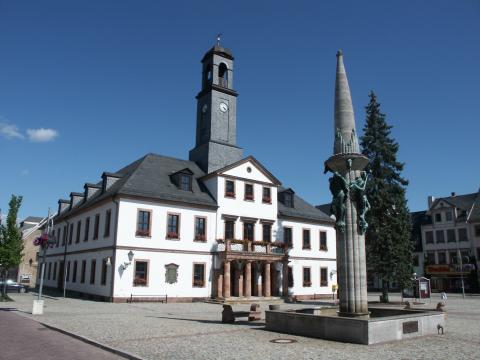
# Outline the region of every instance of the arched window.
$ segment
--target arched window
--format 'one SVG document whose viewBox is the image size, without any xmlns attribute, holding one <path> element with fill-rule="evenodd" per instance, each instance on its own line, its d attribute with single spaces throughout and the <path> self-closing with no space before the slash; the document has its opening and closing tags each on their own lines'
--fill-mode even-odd
<svg viewBox="0 0 480 360">
<path fill-rule="evenodd" d="M 213 77 L 212 64 L 210 64 L 205 68 L 204 72 L 203 87 L 205 87 L 210 84 L 212 83 Z"/>
<path fill-rule="evenodd" d="M 223 87 L 228 87 L 228 69 L 226 65 L 227 64 L 221 63 L 219 67 L 219 71 L 218 76 L 219 74 L 219 85 Z"/>
</svg>

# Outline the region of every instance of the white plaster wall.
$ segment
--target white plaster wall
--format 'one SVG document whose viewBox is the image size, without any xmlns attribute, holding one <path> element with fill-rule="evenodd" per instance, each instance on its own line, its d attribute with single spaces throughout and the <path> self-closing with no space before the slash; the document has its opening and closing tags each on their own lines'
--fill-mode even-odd
<svg viewBox="0 0 480 360">
<path fill-rule="evenodd" d="M 189 251 L 197 251 L 210 252 L 215 243 L 216 214 L 215 210 L 196 209 L 191 207 L 181 206 L 151 202 L 140 202 L 128 199 L 120 199 L 120 206 L 117 239 L 117 246 L 163 249 L 169 249 Z M 151 237 L 146 237 L 136 236 L 137 213 L 138 209 L 151 210 Z M 166 237 L 167 233 L 167 213 L 173 213 L 180 214 L 180 233 L 179 239 L 169 239 Z M 206 233 L 206 242 L 198 242 L 194 241 L 194 220 L 195 216 L 202 216 L 207 218 Z"/>
<path fill-rule="evenodd" d="M 289 293 L 293 295 L 332 294 L 332 285 L 337 283 L 336 272 L 331 270 L 336 270 L 336 261 L 308 260 L 290 259 L 289 266 L 293 267 L 293 279 L 294 283 L 292 288 L 289 288 Z M 309 287 L 303 287 L 303 267 L 310 267 L 312 285 Z M 320 267 L 327 267 L 328 285 L 324 287 L 320 286 Z"/>
<path fill-rule="evenodd" d="M 277 189 L 274 185 L 270 186 L 271 190 L 271 204 L 262 203 L 263 184 L 252 183 L 254 187 L 254 201 L 248 201 L 244 200 L 244 193 L 245 181 L 235 179 L 235 198 L 229 198 L 224 196 L 226 178 L 222 177 L 217 177 L 218 183 L 217 202 L 219 207 L 217 216 L 219 225 L 217 229 L 217 238 L 224 238 L 224 221 L 221 215 L 234 215 L 239 217 L 235 223 L 235 236 L 238 240 L 243 238 L 243 223 L 240 218 L 241 217 L 270 220 L 276 222 L 278 210 L 277 201 Z M 262 225 L 257 221 L 255 228 L 255 240 L 262 240 Z M 272 226 L 272 239 L 275 239 L 275 226 Z"/>
<path fill-rule="evenodd" d="M 64 227 L 68 223 L 68 229 L 73 222 L 73 233 L 72 244 L 68 244 L 69 235 L 66 239 L 67 243 L 67 252 L 91 249 L 112 246 L 114 242 L 116 215 L 116 204 L 112 201 L 74 216 L 65 221 L 54 224 L 55 236 L 57 236 L 59 228 L 61 228 L 61 237 L 59 240 L 59 247 L 53 247 L 48 249 L 47 254 L 63 254 L 66 246 L 62 246 L 62 242 Z M 109 208 L 111 211 L 110 228 L 110 232 L 109 236 L 105 238 L 104 236 L 106 212 Z M 97 240 L 93 240 L 95 217 L 96 213 L 100 215 L 98 238 Z M 88 241 L 84 243 L 85 223 L 87 217 L 90 217 L 90 221 Z M 81 221 L 80 243 L 76 243 L 76 238 L 78 221 Z"/>
<path fill-rule="evenodd" d="M 284 227 L 292 227 L 292 248 L 290 251 L 289 255 L 295 257 L 312 257 L 319 258 L 336 259 L 336 232 L 333 226 L 320 225 L 320 224 L 304 222 L 299 222 L 283 219 L 279 219 L 278 228 L 278 240 L 282 242 L 284 237 L 283 230 Z M 302 249 L 303 237 L 303 229 L 310 229 L 310 236 L 311 250 Z M 327 234 L 327 251 L 320 251 L 320 231 L 325 231 Z"/>
<path fill-rule="evenodd" d="M 67 255 L 65 263 L 67 265 L 70 261 L 70 270 L 69 281 L 66 282 L 66 287 L 67 291 L 70 290 L 105 296 L 111 296 L 112 266 L 107 267 L 107 271 L 106 284 L 102 286 L 101 282 L 102 260 L 113 255 L 113 250 L 105 250 L 93 252 L 83 253 Z M 64 255 L 59 255 L 57 256 L 47 257 L 46 263 L 44 283 L 47 286 L 57 288 L 58 284 L 60 264 L 59 263 L 64 260 Z M 91 263 L 92 259 L 96 259 L 95 279 L 95 283 L 90 285 Z M 86 260 L 85 282 L 81 284 L 82 260 Z M 77 262 L 77 269 L 76 282 L 73 282 L 73 266 L 75 259 Z M 54 263 L 57 262 L 57 272 L 56 279 L 53 280 Z M 50 280 L 48 280 L 48 264 L 52 262 L 52 267 Z"/>
<path fill-rule="evenodd" d="M 237 177 L 249 179 L 260 182 L 271 183 L 271 180 L 260 171 L 251 161 L 248 161 L 224 172 L 225 175 Z M 247 168 L 251 168 L 251 172 L 248 172 Z"/>
<path fill-rule="evenodd" d="M 119 267 L 123 261 L 128 262 L 128 250 L 117 250 L 116 255 L 117 262 L 115 268 L 115 290 L 114 288 L 115 297 L 128 297 L 132 294 L 149 296 L 168 295 L 168 297 L 208 297 L 211 295 L 212 267 L 212 255 L 196 254 L 189 254 L 169 252 L 163 252 L 143 251 L 133 250 L 134 257 L 131 265 L 127 266 L 126 270 L 122 271 Z M 148 286 L 133 286 L 134 272 L 134 264 L 135 260 L 149 260 L 148 277 Z M 205 287 L 193 287 L 193 263 L 205 263 Z M 165 281 L 166 265 L 172 263 L 178 265 L 178 281 L 174 284 L 167 284 Z"/>
<path fill-rule="evenodd" d="M 293 267 L 294 281 L 294 287 L 288 291 L 296 295 L 319 294 L 330 294 L 332 285 L 337 284 L 336 267 L 336 232 L 333 226 L 322 225 L 315 223 L 299 222 L 283 219 L 278 220 L 277 241 L 284 241 L 283 227 L 292 227 L 292 242 L 293 246 L 289 253 L 290 261 L 289 266 Z M 311 267 L 311 275 L 312 287 L 303 287 L 303 267 Z M 320 287 L 320 267 L 328 267 L 328 287 Z M 311 250 L 302 249 L 303 229 L 310 229 L 310 238 Z M 320 251 L 320 231 L 325 231 L 327 234 L 327 251 Z"/>
</svg>

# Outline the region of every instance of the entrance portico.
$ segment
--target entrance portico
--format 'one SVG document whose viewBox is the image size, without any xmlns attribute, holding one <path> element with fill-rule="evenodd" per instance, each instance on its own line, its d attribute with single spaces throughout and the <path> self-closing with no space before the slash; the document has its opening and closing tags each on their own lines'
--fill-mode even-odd
<svg viewBox="0 0 480 360">
<path fill-rule="evenodd" d="M 284 244 L 237 240 L 219 240 L 217 256 L 220 266 L 214 274 L 215 277 L 213 293 L 216 298 L 221 299 L 228 299 L 232 297 L 242 298 L 257 297 L 288 296 L 287 263 Z"/>
</svg>

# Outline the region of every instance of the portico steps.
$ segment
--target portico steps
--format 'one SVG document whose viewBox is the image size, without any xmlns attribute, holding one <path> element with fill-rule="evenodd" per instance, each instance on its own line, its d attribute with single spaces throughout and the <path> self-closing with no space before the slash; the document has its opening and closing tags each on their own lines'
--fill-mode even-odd
<svg viewBox="0 0 480 360">
<path fill-rule="evenodd" d="M 280 297 L 240 297 L 242 298 L 236 297 L 232 297 L 225 299 L 211 299 L 205 300 L 206 303 L 219 304 L 226 304 L 233 305 L 240 304 L 263 303 L 276 304 L 285 303 L 284 298 Z"/>
</svg>

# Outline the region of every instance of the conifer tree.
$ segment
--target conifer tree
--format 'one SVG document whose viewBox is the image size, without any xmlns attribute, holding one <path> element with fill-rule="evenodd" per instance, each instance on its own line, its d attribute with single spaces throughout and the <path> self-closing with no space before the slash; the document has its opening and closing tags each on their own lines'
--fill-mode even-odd
<svg viewBox="0 0 480 360">
<path fill-rule="evenodd" d="M 12 195 L 9 205 L 9 211 L 7 217 L 6 225 L 0 225 L 0 274 L 4 280 L 4 286 L 0 290 L 3 297 L 6 297 L 6 278 L 9 270 L 19 265 L 22 257 L 23 245 L 21 233 L 17 224 L 17 219 L 18 211 L 21 205 L 22 197 L 18 196 Z"/>
<path fill-rule="evenodd" d="M 385 115 L 380 111 L 380 106 L 372 90 L 369 95 L 370 101 L 366 108 L 366 123 L 364 129 L 364 134 L 361 138 L 362 153 L 369 158 L 370 162 L 366 170 L 371 174 L 366 191 L 372 208 L 367 214 L 367 221 L 369 225 L 366 234 L 367 269 L 377 274 L 382 282 L 382 298 L 384 302 L 388 302 L 388 293 L 391 282 L 395 280 L 402 288 L 408 285 L 413 271 L 412 260 L 411 223 L 405 195 L 408 181 L 400 175 L 405 165 L 397 160 L 398 144 L 391 136 L 392 126 L 387 124 Z"/>
</svg>

